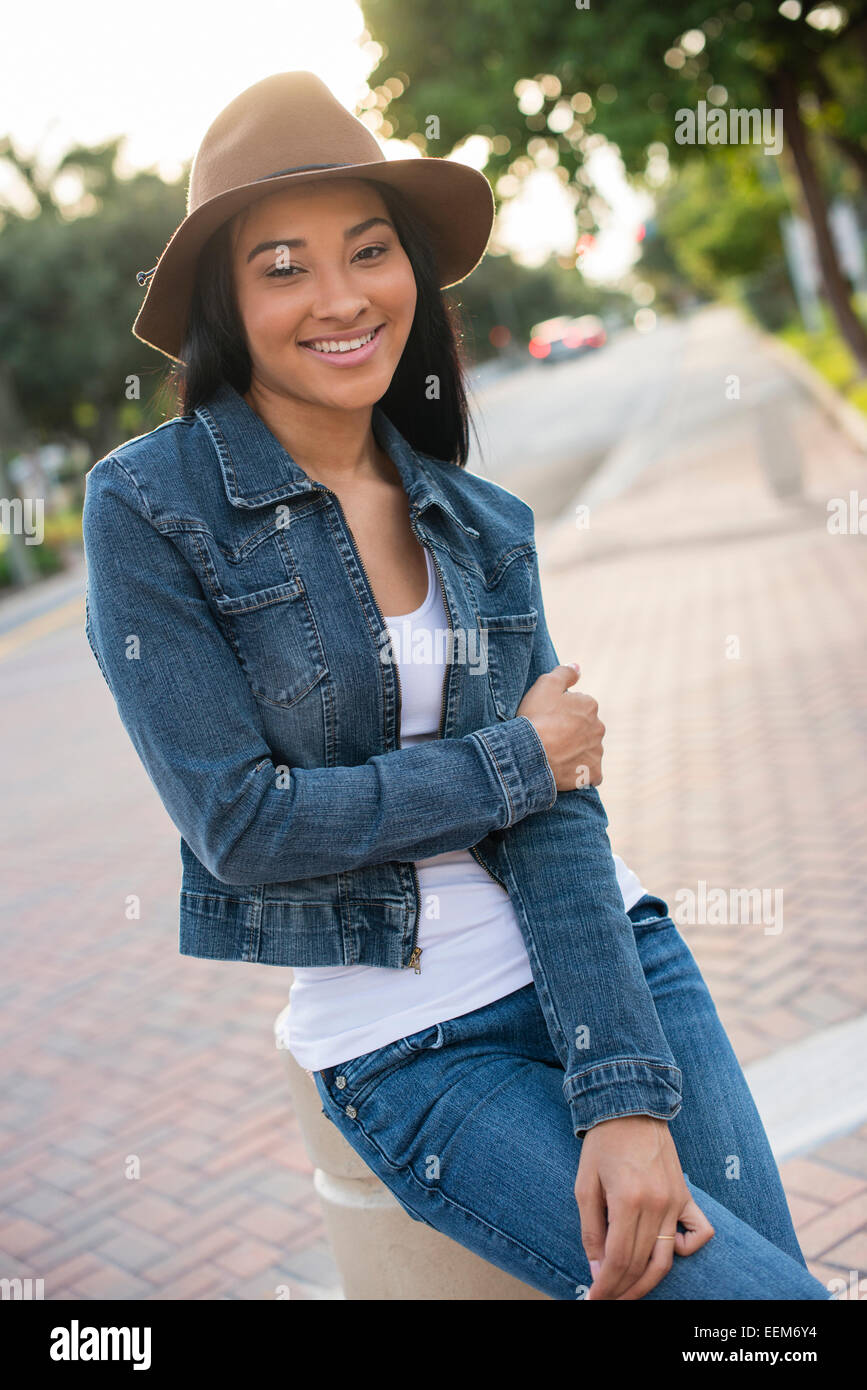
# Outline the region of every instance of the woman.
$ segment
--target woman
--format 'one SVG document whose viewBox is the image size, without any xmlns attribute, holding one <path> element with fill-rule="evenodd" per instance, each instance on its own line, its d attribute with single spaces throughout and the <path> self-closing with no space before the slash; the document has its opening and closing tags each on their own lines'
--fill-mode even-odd
<svg viewBox="0 0 867 1390">
<path fill-rule="evenodd" d="M 439 291 L 470 273 L 486 247 L 494 208 L 489 186 L 476 171 L 433 158 L 386 163 L 376 142 L 311 73 L 285 73 L 257 84 L 220 113 L 193 163 L 188 214 L 155 268 L 134 332 L 178 362 L 183 413 L 101 459 L 89 473 L 83 528 L 88 562 L 87 635 L 132 739 L 182 837 L 181 951 L 202 957 L 263 961 L 295 968 L 288 1044 L 313 1075 L 326 1113 L 409 1212 L 558 1299 L 828 1298 L 807 1271 L 760 1119 L 695 963 L 666 909 L 611 852 L 599 795 L 602 727 L 594 700 L 571 689 L 578 672 L 559 664 L 545 626 L 530 508 L 506 490 L 467 473 L 466 405 L 452 324 Z"/>
</svg>

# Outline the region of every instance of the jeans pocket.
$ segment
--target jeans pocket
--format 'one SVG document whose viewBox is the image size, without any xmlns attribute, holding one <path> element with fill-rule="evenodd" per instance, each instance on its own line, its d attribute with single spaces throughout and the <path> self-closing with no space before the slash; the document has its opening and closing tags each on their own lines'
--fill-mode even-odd
<svg viewBox="0 0 867 1390">
<path fill-rule="evenodd" d="M 436 1023 L 398 1040 L 397 1046 L 409 1057 L 423 1051 L 439 1049 L 446 1039 L 442 1023 Z"/>
<path fill-rule="evenodd" d="M 347 1061 L 324 1069 L 321 1073 L 329 1091 L 342 1108 L 348 1102 L 353 1104 L 375 1079 L 403 1063 L 404 1056 L 393 1041 Z"/>
<path fill-rule="evenodd" d="M 332 1068 L 327 1068 L 321 1073 L 331 1095 L 344 1110 L 347 1103 L 356 1110 L 360 1101 L 369 1097 L 377 1086 L 397 1069 L 405 1065 L 421 1052 L 441 1047 L 445 1039 L 443 1024 L 435 1023 Z"/>
<path fill-rule="evenodd" d="M 478 620 L 480 653 L 483 659 L 479 666 L 480 673 L 486 666 L 495 709 L 500 719 L 507 720 L 513 717 L 525 693 L 538 620 L 538 609 L 527 612 L 480 616 Z"/>
<path fill-rule="evenodd" d="M 251 592 L 212 595 L 212 600 L 255 697 L 268 705 L 291 708 L 329 672 L 305 591 L 299 580 L 293 579 Z"/>
</svg>

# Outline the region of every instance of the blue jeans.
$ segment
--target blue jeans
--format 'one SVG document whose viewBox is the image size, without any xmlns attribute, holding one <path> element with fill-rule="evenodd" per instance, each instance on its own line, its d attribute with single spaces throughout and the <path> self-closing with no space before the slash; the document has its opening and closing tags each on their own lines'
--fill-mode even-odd
<svg viewBox="0 0 867 1390">
<path fill-rule="evenodd" d="M 582 1244 L 574 1187 L 582 1141 L 575 1136 L 562 1088 L 563 1068 L 551 1042 L 533 983 L 473 1012 L 437 1024 L 314 1075 L 324 1112 L 412 1218 L 430 1225 L 497 1266 L 556 1299 L 574 1299 L 593 1282 Z M 652 1300 L 829 1300 L 830 1292 L 809 1273 L 796 1237 L 780 1178 L 758 1111 L 692 953 L 660 898 L 647 894 L 630 911 L 639 956 L 665 1034 L 683 1076 L 683 1107 L 669 1123 L 689 1190 L 716 1231 L 708 1243 L 690 1257 L 675 1257 L 672 1269 L 644 1298 Z"/>
</svg>

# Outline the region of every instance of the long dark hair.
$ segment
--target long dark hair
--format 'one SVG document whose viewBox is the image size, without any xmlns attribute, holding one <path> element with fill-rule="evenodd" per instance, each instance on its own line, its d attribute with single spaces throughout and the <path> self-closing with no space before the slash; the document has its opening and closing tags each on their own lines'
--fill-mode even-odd
<svg viewBox="0 0 867 1390">
<path fill-rule="evenodd" d="M 407 341 L 389 387 L 378 403 L 413 449 L 465 467 L 469 450 L 468 430 L 469 418 L 462 351 L 466 330 L 459 307 L 438 287 L 436 262 L 425 223 L 398 191 L 380 181 L 372 181 L 384 200 L 412 268 L 417 289 L 416 311 Z M 235 298 L 230 237 L 231 219 L 212 235 L 199 255 L 181 362 L 169 372 L 168 389 L 177 393 L 179 413 L 191 414 L 226 381 L 243 395 L 251 381 L 251 363 Z M 438 394 L 429 392 L 431 381 L 438 383 Z"/>
</svg>

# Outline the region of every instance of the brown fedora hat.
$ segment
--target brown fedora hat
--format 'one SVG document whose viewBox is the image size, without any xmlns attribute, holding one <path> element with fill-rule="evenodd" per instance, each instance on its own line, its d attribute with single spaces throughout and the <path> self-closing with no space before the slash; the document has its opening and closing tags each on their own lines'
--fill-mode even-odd
<svg viewBox="0 0 867 1390">
<path fill-rule="evenodd" d="M 495 208 L 491 186 L 481 172 L 451 160 L 430 156 L 389 161 L 371 131 L 342 105 L 314 73 L 302 70 L 275 74 L 246 89 L 218 114 L 205 134 L 192 163 L 187 200 L 187 214 L 173 234 L 152 271 L 138 272 L 139 283 L 149 285 L 131 331 L 136 337 L 177 361 L 181 359 L 198 255 L 212 233 L 244 207 L 299 178 L 355 177 L 377 180 L 397 188 L 427 226 L 436 261 L 441 289 L 465 279 L 483 257 L 491 232 Z"/>
</svg>

